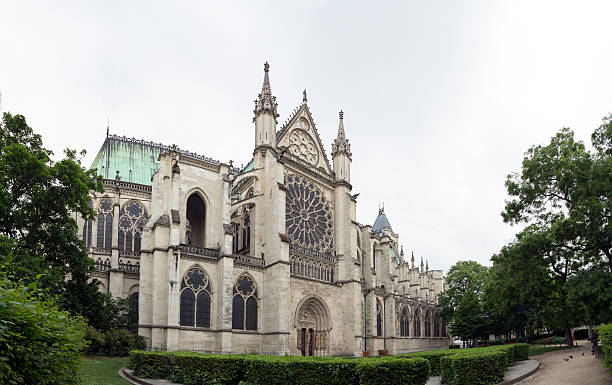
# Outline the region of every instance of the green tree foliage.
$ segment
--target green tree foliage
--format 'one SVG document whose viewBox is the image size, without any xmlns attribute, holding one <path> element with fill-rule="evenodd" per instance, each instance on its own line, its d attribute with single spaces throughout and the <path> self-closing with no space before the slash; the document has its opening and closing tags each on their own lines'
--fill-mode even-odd
<svg viewBox="0 0 612 385">
<path fill-rule="evenodd" d="M 8 281 L 4 276 L 0 280 L 0 383 L 9 385 L 52 384 L 79 384 L 79 369 L 82 350 L 85 346 L 84 338 L 85 324 L 82 318 L 70 316 L 67 312 L 61 311 L 49 300 L 39 293 L 35 283 L 30 283 L 28 287 Z"/>
<path fill-rule="evenodd" d="M 89 279 L 94 266 L 77 234 L 76 215 L 90 220 L 95 215 L 88 203 L 90 191 L 102 191 L 101 179 L 91 170 L 87 171 L 82 167 L 76 151 L 66 149 L 64 158 L 54 163 L 51 151 L 43 147 L 42 138 L 28 126 L 23 116 L 4 113 L 0 128 L 0 262 L 11 270 L 8 274 L 16 280 L 30 281 L 37 275 L 41 276 L 39 284 L 51 294 L 58 296 L 61 307 L 77 314 L 82 314 L 95 324 L 102 318 L 99 305 L 109 301 L 97 289 L 99 281 Z"/>
<path fill-rule="evenodd" d="M 565 329 L 568 344 L 573 343 L 570 328 L 578 324 L 609 316 L 607 305 L 608 292 L 598 293 L 593 289 L 609 281 L 612 270 L 612 225 L 610 221 L 612 214 L 612 118 L 608 116 L 592 136 L 593 151 L 589 151 L 581 141 L 575 140 L 573 132 L 567 128 L 560 130 L 546 146 L 534 146 L 528 150 L 522 164 L 521 172 L 510 174 L 505 184 L 510 198 L 501 214 L 505 222 L 525 226 L 517 235 L 516 239 L 493 258 L 495 269 L 507 275 L 509 281 L 496 290 L 491 290 L 492 298 L 506 297 L 505 303 L 498 305 L 507 311 L 517 304 L 536 310 L 534 317 L 541 320 L 549 329 Z M 508 297 L 510 289 L 517 294 L 513 297 Z"/>
<path fill-rule="evenodd" d="M 464 340 L 470 340 L 486 336 L 488 332 L 488 314 L 484 312 L 482 304 L 485 287 L 488 275 L 488 268 L 473 261 L 460 261 L 451 267 L 447 275 L 446 280 L 449 288 L 439 295 L 439 304 L 442 309 L 442 316 L 445 321 L 449 322 L 452 335 L 461 337 Z"/>
</svg>

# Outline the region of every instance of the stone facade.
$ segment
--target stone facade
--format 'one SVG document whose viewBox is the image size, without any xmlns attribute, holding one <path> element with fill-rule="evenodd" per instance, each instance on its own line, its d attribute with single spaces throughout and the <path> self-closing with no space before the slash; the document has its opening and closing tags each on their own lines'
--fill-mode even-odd
<svg viewBox="0 0 612 385">
<path fill-rule="evenodd" d="M 221 353 L 243 353 L 325 355 L 361 355 L 363 350 L 387 350 L 392 354 L 447 346 L 449 339 L 435 309 L 436 295 L 445 289 L 442 271 L 415 265 L 414 255 L 406 262 L 398 234 L 394 233 L 384 211 L 380 209 L 373 226 L 356 223 L 357 194 L 352 194 L 350 173 L 352 155 L 341 112 L 337 136 L 332 145 L 330 164 L 309 109 L 305 90 L 302 102 L 281 128 L 277 130 L 277 104 L 270 87 L 269 68 L 266 63 L 263 87 L 255 103 L 254 118 L 255 141 L 252 161 L 240 169 L 181 149 L 109 134 L 92 166 L 104 177 L 105 192 L 92 195 L 92 205 L 99 213 L 97 220 L 79 223 L 84 239 L 98 267 L 96 277 L 102 281 L 101 290 L 121 298 L 132 297 L 139 334 L 145 336 L 151 349 L 182 350 Z"/>
</svg>

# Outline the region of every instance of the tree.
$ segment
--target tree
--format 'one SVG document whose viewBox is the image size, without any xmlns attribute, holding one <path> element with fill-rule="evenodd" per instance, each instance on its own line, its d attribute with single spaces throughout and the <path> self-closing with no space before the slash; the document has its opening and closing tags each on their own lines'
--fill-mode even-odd
<svg viewBox="0 0 612 385">
<path fill-rule="evenodd" d="M 441 315 L 444 320 L 450 324 L 451 333 L 465 341 L 487 336 L 488 332 L 488 318 L 482 307 L 482 298 L 488 273 L 488 268 L 473 261 L 459 261 L 449 269 L 446 279 L 448 288 L 439 295 L 439 305 L 442 309 Z"/>
<path fill-rule="evenodd" d="M 23 116 L 4 113 L 0 128 L 0 262 L 11 270 L 8 274 L 16 280 L 28 282 L 40 275 L 39 284 L 50 293 L 59 297 L 63 308 L 79 314 L 83 314 L 90 320 L 95 320 L 99 316 L 89 305 L 100 301 L 102 295 L 97 289 L 99 282 L 90 278 L 94 265 L 77 233 L 76 214 L 88 220 L 94 218 L 94 213 L 88 203 L 90 190 L 103 192 L 101 178 L 92 170 L 84 170 L 75 150 L 66 150 L 64 159 L 54 162 L 51 158 L 52 152 L 42 146 L 42 138 L 28 126 Z"/>
<path fill-rule="evenodd" d="M 502 217 L 506 223 L 527 225 L 511 246 L 514 256 L 520 263 L 512 263 L 512 273 L 526 272 L 536 266 L 539 279 L 525 284 L 540 301 L 539 315 L 551 327 L 565 329 L 568 344 L 573 343 L 570 328 L 585 320 L 581 315 L 586 313 L 570 302 L 568 291 L 572 278 L 586 269 L 594 268 L 605 273 L 608 278 L 612 271 L 612 226 L 610 222 L 612 215 L 612 130 L 611 117 L 606 117 L 602 125 L 592 134 L 593 152 L 589 152 L 583 143 L 574 139 L 574 133 L 568 128 L 561 129 L 551 140 L 547 146 L 534 146 L 528 150 L 522 164 L 521 172 L 509 175 L 506 182 L 507 191 L 511 198 L 506 204 Z"/>
</svg>

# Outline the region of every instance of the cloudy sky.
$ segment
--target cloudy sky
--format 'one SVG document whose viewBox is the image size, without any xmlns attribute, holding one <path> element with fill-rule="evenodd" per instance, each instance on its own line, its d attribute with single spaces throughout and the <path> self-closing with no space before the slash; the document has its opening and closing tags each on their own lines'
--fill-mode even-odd
<svg viewBox="0 0 612 385">
<path fill-rule="evenodd" d="M 357 217 L 361 223 L 373 223 L 381 201 L 405 249 L 430 260 L 430 267 L 447 269 L 458 260 L 469 258 L 489 265 L 491 257 L 517 230 L 502 223 L 500 215 L 506 198 L 504 183 L 507 173 L 519 170 L 524 151 L 532 145 L 546 142 L 560 127 L 572 127 L 579 138 L 588 141 L 590 133 L 612 109 L 612 2 L 419 0 L 403 1 L 210 1 L 0 1 L 0 90 L 3 110 L 25 115 L 30 125 L 42 135 L 46 145 L 59 154 L 67 147 L 89 151 L 84 161 L 88 166 L 104 140 L 108 116 L 112 133 L 171 144 L 224 161 L 246 163 L 251 157 L 254 138 L 252 120 L 253 101 L 261 87 L 264 61 L 270 61 L 272 91 L 277 97 L 281 122 L 301 101 L 303 88 L 308 89 L 309 103 L 328 154 L 337 129 L 338 110 L 345 110 L 345 125 L 353 150 L 352 177 L 353 193 L 359 193 Z"/>
</svg>

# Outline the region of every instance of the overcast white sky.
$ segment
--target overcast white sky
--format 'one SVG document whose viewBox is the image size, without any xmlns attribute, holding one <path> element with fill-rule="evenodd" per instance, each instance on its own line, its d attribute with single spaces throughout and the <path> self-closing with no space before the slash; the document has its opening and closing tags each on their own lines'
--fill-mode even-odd
<svg viewBox="0 0 612 385">
<path fill-rule="evenodd" d="M 303 88 L 307 88 L 311 110 L 328 154 L 337 130 L 338 110 L 345 110 L 345 126 L 353 151 L 352 175 L 353 193 L 359 193 L 357 217 L 361 223 L 374 223 L 379 201 L 384 201 L 387 215 L 405 250 L 430 259 L 430 267 L 447 269 L 458 260 L 469 258 L 488 265 L 490 256 L 511 239 L 516 229 L 503 224 L 500 216 L 506 196 L 503 182 L 508 173 L 519 170 L 524 151 L 533 144 L 545 143 L 561 127 L 570 126 L 584 141 L 612 109 L 612 1 L 416 1 L 208 1 L 0 1 L 0 86 L 2 110 L 25 115 L 30 125 L 43 136 L 45 144 L 59 155 L 65 147 L 88 150 L 85 163 L 89 165 L 104 140 L 108 115 L 112 133 L 170 144 L 239 165 L 251 159 L 253 143 L 252 109 L 254 100 L 261 87 L 264 60 L 270 61 L 272 90 L 279 104 L 280 124 L 301 101 Z"/>
</svg>

